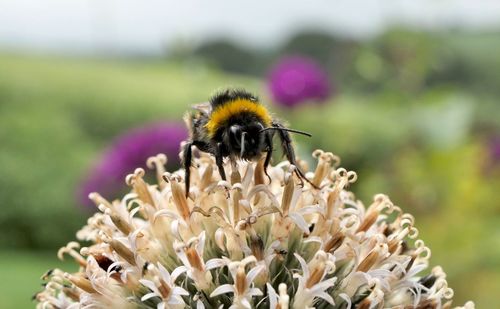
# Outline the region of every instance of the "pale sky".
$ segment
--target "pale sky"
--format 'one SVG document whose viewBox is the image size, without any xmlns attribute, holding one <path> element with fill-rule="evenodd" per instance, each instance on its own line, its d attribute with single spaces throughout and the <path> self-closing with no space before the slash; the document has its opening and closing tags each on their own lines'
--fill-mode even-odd
<svg viewBox="0 0 500 309">
<path fill-rule="evenodd" d="M 242 0 L 223 1 L 219 0 L 180 0 L 176 1 L 158 0 L 0 0 L 0 49 L 14 49 L 61 52 L 96 53 L 136 53 L 161 54 L 172 42 L 181 41 L 192 44 L 214 37 L 230 37 L 252 46 L 259 46 L 279 43 L 298 30 L 306 27 L 317 28 L 351 37 L 364 37 L 380 33 L 390 24 L 401 23 L 427 29 L 458 27 L 481 30 L 488 29 L 500 29 L 500 0 L 304 0 L 300 1 L 282 0 L 254 1 Z"/>
</svg>

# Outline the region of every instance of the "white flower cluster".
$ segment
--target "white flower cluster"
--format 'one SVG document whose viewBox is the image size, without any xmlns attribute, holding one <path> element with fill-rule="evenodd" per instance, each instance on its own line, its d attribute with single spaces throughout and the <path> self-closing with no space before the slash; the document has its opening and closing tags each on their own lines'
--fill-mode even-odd
<svg viewBox="0 0 500 309">
<path fill-rule="evenodd" d="M 263 161 L 227 163 L 224 167 L 231 176 L 229 181 L 220 181 L 213 158 L 204 154 L 194 160 L 191 189 L 187 199 L 183 187 L 183 171 L 165 173 L 166 156 L 159 155 L 148 160 L 148 166 L 156 170 L 158 184 L 148 184 L 144 178 L 144 170 L 138 169 L 125 180 L 133 189 L 120 201 L 109 202 L 95 192 L 90 197 L 101 210 L 89 219 L 87 225 L 77 233 L 77 238 L 90 246 L 82 247 L 73 241 L 59 251 L 60 257 L 71 255 L 79 265 L 77 273 L 67 273 L 55 268 L 44 275 L 45 289 L 36 295 L 39 308 L 270 308 L 450 308 L 453 294 L 440 267 L 435 267 L 424 275 L 431 252 L 419 238 L 412 216 L 404 213 L 384 195 L 376 195 L 372 204 L 367 208 L 345 188 L 356 179 L 356 173 L 337 167 L 339 159 L 332 154 L 318 150 L 313 155 L 319 160 L 316 169 L 306 175 L 318 189 L 295 178 L 292 167 L 286 161 L 263 171 Z M 473 302 L 468 302 L 464 308 L 474 308 Z"/>
</svg>

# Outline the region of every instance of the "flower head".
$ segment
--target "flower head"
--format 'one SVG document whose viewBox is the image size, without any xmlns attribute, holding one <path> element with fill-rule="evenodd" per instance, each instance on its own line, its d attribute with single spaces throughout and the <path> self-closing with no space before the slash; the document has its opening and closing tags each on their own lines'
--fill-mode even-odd
<svg viewBox="0 0 500 309">
<path fill-rule="evenodd" d="M 332 90 L 327 74 L 314 60 L 300 56 L 294 56 L 292 57 L 286 57 L 280 60 L 271 70 L 268 77 L 268 86 L 275 102 L 286 107 L 294 107 L 309 101 L 322 102 L 326 100 L 330 95 Z"/>
<path fill-rule="evenodd" d="M 436 266 L 427 276 L 422 273 L 429 267 L 430 251 L 420 239 L 412 217 L 381 194 L 376 195 L 371 205 L 366 208 L 346 187 L 357 179 L 355 173 L 336 166 L 340 160 L 332 154 L 317 150 L 313 155 L 319 160 L 316 169 L 305 174 L 314 186 L 307 183 L 301 185 L 288 161 L 268 167 L 269 178 L 264 177 L 263 161 L 255 162 L 241 161 L 234 165 L 226 163 L 225 168 L 231 171 L 231 181 L 221 181 L 214 158 L 204 153 L 194 160 L 197 168 L 192 171 L 192 190 L 187 198 L 183 191 L 183 171 L 164 172 L 163 162 L 156 156 L 149 160 L 151 168 L 156 169 L 158 183 L 150 184 L 144 179 L 145 171 L 139 168 L 125 178 L 132 191 L 120 200 L 108 201 L 95 192 L 89 196 L 100 209 L 77 234 L 78 239 L 91 244 L 80 249 L 78 242 L 71 242 L 59 251 L 59 257 L 70 256 L 78 263 L 80 269 L 74 273 L 52 270 L 42 277 L 46 282 L 44 290 L 36 295 L 39 308 L 77 308 L 81 307 L 112 308 L 264 308 L 323 308 L 335 306 L 343 308 L 450 308 L 453 292 L 447 283 L 444 271 Z M 474 304 L 470 302 L 464 307 L 473 308 Z"/>
<path fill-rule="evenodd" d="M 179 160 L 177 154 L 179 150 L 180 143 L 187 137 L 187 132 L 184 125 L 180 123 L 154 123 L 133 129 L 121 135 L 113 142 L 109 148 L 103 155 L 100 161 L 90 172 L 80 187 L 78 195 L 79 199 L 82 204 L 88 204 L 88 194 L 92 192 L 98 191 L 104 196 L 111 198 L 116 198 L 123 193 L 126 188 L 123 181 L 126 175 L 138 167 L 146 167 L 146 159 L 159 153 L 163 153 L 167 155 L 169 159 L 168 164 L 171 168 L 178 166 Z M 166 156 L 160 159 L 164 161 L 163 164 L 167 163 Z"/>
</svg>

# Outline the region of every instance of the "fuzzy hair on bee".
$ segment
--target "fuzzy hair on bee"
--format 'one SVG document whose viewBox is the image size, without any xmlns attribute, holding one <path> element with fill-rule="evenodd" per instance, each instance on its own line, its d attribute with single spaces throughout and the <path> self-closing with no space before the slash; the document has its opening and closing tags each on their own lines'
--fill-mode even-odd
<svg viewBox="0 0 500 309">
<path fill-rule="evenodd" d="M 306 181 L 315 187 L 306 177 L 297 165 L 295 153 L 289 132 L 312 136 L 307 133 L 287 128 L 271 116 L 267 109 L 260 102 L 258 98 L 245 90 L 237 89 L 228 89 L 214 95 L 208 102 L 194 106 L 192 111 L 185 115 L 185 119 L 190 132 L 190 136 L 183 149 L 183 164 L 185 171 L 186 196 L 189 196 L 190 180 L 190 170 L 192 158 L 192 147 L 194 146 L 200 151 L 212 154 L 215 158 L 221 179 L 226 180 L 226 176 L 223 166 L 223 158 L 229 158 L 233 163 L 236 159 L 249 160 L 258 160 L 265 154 L 264 171 L 266 171 L 271 159 L 273 151 L 273 139 L 275 132 L 280 139 L 282 151 L 290 163 L 296 167 L 294 171 L 301 182 Z"/>
</svg>

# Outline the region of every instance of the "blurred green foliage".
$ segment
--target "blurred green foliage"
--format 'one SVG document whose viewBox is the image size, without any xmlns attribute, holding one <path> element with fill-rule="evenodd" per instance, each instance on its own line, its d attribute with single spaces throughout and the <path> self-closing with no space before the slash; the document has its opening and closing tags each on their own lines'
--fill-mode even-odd
<svg viewBox="0 0 500 309">
<path fill-rule="evenodd" d="M 2 265 L 2 279 L 0 282 L 0 289 L 1 309 L 35 308 L 35 303 L 32 299 L 35 293 L 42 290 L 41 282 L 42 284 L 41 276 L 56 265 L 60 268 L 70 272 L 77 271 L 77 267 L 73 261 L 69 260 L 62 262 L 57 258 L 55 252 L 41 251 L 0 251 L 0 265 Z"/>
<path fill-rule="evenodd" d="M 457 304 L 470 299 L 475 300 L 479 308 L 500 306 L 495 292 L 500 290 L 500 192 L 500 162 L 493 160 L 488 151 L 488 137 L 500 133 L 499 106 L 500 61 L 495 52 L 500 48 L 500 37 L 492 34 L 472 35 L 460 33 L 426 34 L 396 29 L 368 42 L 354 42 L 313 32 L 300 33 L 275 50 L 254 51 L 220 41 L 191 52 L 174 55 L 168 61 L 152 60 L 88 60 L 0 55 L 0 206 L 0 248 L 48 249 L 58 247 L 73 239 L 75 231 L 84 223 L 87 215 L 82 207 L 76 205 L 75 192 L 79 181 L 113 138 L 123 131 L 147 121 L 166 119 L 179 119 L 190 104 L 204 101 L 217 87 L 241 86 L 261 94 L 268 102 L 266 91 L 257 77 L 263 77 L 269 64 L 281 54 L 302 53 L 315 58 L 329 70 L 340 94 L 325 106 L 306 105 L 294 110 L 273 109 L 275 113 L 286 120 L 295 128 L 311 132 L 314 138 L 295 137 L 299 152 L 304 159 L 315 147 L 331 151 L 342 157 L 342 166 L 358 172 L 358 182 L 350 188 L 368 205 L 374 193 L 387 193 L 395 203 L 414 215 L 422 237 L 433 251 L 433 265 L 442 264 L 456 293 Z M 30 272 L 35 268 L 23 268 L 22 263 L 33 264 L 33 257 L 17 259 L 5 252 L 0 263 Z M 245 77 L 234 72 L 253 76 Z M 26 291 L 27 297 L 34 291 Z"/>
<path fill-rule="evenodd" d="M 74 233 L 86 220 L 83 208 L 76 204 L 75 196 L 77 184 L 110 141 L 121 132 L 148 121 L 173 119 L 180 120 L 187 107 L 192 103 L 205 101 L 207 96 L 222 85 L 244 85 L 256 91 L 256 82 L 248 79 L 190 67 L 159 62 L 126 62 L 36 58 L 2 55 L 0 61 L 0 138 L 2 150 L 0 154 L 0 202 L 2 209 L 0 216 L 0 247 L 44 249 L 55 248 L 74 238 Z"/>
</svg>

